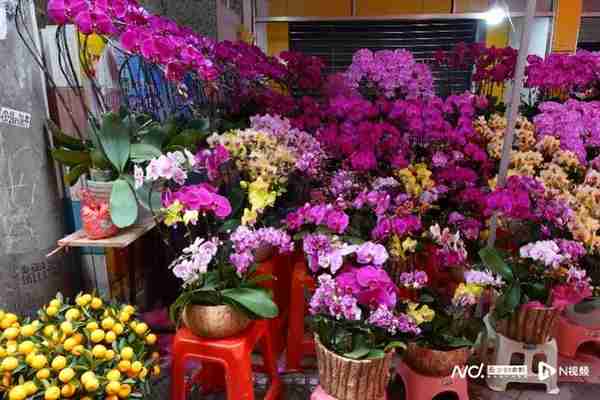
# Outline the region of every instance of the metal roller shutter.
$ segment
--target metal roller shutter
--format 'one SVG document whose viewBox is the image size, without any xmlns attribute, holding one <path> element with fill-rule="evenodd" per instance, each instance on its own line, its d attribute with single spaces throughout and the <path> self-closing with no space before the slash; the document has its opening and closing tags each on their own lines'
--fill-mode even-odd
<svg viewBox="0 0 600 400">
<path fill-rule="evenodd" d="M 289 23 L 289 49 L 321 57 L 325 62 L 329 72 L 338 72 L 343 70 L 351 63 L 353 54 L 357 49 L 368 48 L 375 51 L 382 50 L 406 49 L 411 51 L 417 60 L 431 64 L 433 63 L 435 51 L 439 49 L 448 50 L 460 42 L 471 43 L 476 41 L 479 21 L 474 19 L 431 19 L 433 20 L 397 21 L 383 21 L 379 20 L 367 21 L 345 21 L 293 22 Z M 457 70 L 442 73 L 431 65 L 438 89 L 449 84 L 453 93 L 470 89 L 471 70 Z"/>
</svg>

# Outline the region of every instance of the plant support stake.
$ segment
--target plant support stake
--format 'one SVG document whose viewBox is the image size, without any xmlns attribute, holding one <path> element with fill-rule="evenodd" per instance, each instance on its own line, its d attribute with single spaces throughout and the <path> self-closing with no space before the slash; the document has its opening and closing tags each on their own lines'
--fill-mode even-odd
<svg viewBox="0 0 600 400">
<path fill-rule="evenodd" d="M 514 82 L 511 94 L 511 101 L 509 107 L 509 114 L 507 124 L 507 128 L 505 133 L 497 183 L 497 187 L 503 186 L 506 182 L 508 169 L 510 162 L 513 143 L 515 125 L 518 115 L 526 61 L 529 48 L 531 32 L 535 17 L 536 0 L 528 0 L 517 60 Z M 496 213 L 491 219 L 490 234 L 488 240 L 488 245 L 493 247 L 496 239 L 497 219 Z"/>
</svg>

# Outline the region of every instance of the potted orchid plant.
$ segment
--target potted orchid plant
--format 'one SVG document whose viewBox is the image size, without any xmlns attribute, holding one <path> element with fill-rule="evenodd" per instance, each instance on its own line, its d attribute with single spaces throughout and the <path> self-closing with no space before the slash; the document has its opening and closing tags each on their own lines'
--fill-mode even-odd
<svg viewBox="0 0 600 400">
<path fill-rule="evenodd" d="M 272 228 L 253 228 L 238 226 L 232 231 L 229 218 L 240 208 L 239 198 L 233 198 L 234 202 L 220 193 L 218 188 L 207 183 L 185 184 L 187 173 L 182 165 L 177 163 L 175 155 L 171 153 L 151 161 L 147 168 L 145 179 L 168 180 L 169 175 L 182 184 L 163 193 L 162 206 L 159 215 L 165 225 L 184 233 L 184 239 L 188 244 L 170 266 L 174 275 L 182 281 L 182 292 L 171 307 L 171 316 L 174 321 L 182 320 L 197 335 L 216 338 L 230 336 L 245 328 L 252 318 L 274 318 L 279 312 L 268 290 L 260 285 L 271 278 L 267 275 L 259 273 L 255 256 L 257 251 L 266 244 L 288 253 L 293 247 L 290 237 L 283 231 Z"/>
<path fill-rule="evenodd" d="M 495 248 L 484 248 L 479 252 L 484 263 L 499 275 L 506 283 L 496 302 L 492 316 L 497 326 L 498 331 L 515 340 L 533 344 L 545 343 L 552 334 L 554 325 L 560 313 L 567 307 L 581 302 L 592 295 L 590 280 L 579 264 L 581 257 L 586 253 L 582 244 L 575 241 L 559 239 L 528 243 L 519 248 L 518 254 L 503 254 Z"/>
<path fill-rule="evenodd" d="M 485 312 L 489 291 L 502 286 L 502 281 L 489 271 L 470 269 L 464 272 L 464 280 L 454 287 L 452 296 L 448 296 L 428 284 L 428 276 L 424 271 L 416 270 L 401 274 L 401 290 L 409 296 L 409 314 L 420 323 L 421 333 L 417 339 L 409 344 L 403 359 L 415 370 L 425 375 L 444 377 L 450 375 L 454 367 L 466 364 L 482 327 L 482 317 Z"/>
<path fill-rule="evenodd" d="M 176 321 L 181 318 L 194 334 L 205 337 L 218 338 L 231 336 L 245 329 L 252 318 L 275 318 L 278 314 L 278 309 L 267 289 L 260 285 L 266 280 L 270 280 L 270 276 L 258 272 L 255 256 L 255 251 L 265 244 L 276 247 L 282 252 L 290 252 L 293 247 L 290 238 L 284 232 L 271 228 L 262 228 L 254 230 L 241 226 L 234 232 L 222 240 L 218 235 L 207 239 L 196 237 L 193 241 L 171 265 L 173 274 L 183 281 L 183 291 L 171 307 L 171 318 Z"/>
<path fill-rule="evenodd" d="M 311 325 L 315 335 L 320 384 L 325 392 L 338 399 L 351 400 L 366 399 L 371 400 L 383 398 L 388 383 L 390 366 L 395 348 L 405 348 L 405 340 L 420 333 L 419 322 L 406 312 L 406 307 L 399 302 L 396 286 L 380 263 L 386 262 L 387 254 L 382 246 L 368 241 L 361 245 L 347 246 L 344 252 L 347 256 L 340 269 L 335 275 L 323 273 L 318 276 L 317 288 L 311 298 L 309 307 Z M 340 383 L 341 376 L 356 377 L 365 373 L 370 379 Z"/>
</svg>

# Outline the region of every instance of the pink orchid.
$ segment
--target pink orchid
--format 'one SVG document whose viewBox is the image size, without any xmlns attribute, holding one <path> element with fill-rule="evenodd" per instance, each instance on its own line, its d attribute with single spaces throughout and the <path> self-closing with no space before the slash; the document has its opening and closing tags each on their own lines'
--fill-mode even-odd
<svg viewBox="0 0 600 400">
<path fill-rule="evenodd" d="M 58 24 L 62 25 L 72 21 L 76 15 L 85 10 L 89 7 L 84 0 L 49 0 L 47 9 L 49 17 Z"/>
<path fill-rule="evenodd" d="M 77 14 L 74 21 L 81 33 L 86 34 L 90 34 L 95 33 L 101 35 L 115 34 L 116 30 L 110 17 L 105 13 L 97 9 L 89 11 L 83 11 Z"/>
</svg>

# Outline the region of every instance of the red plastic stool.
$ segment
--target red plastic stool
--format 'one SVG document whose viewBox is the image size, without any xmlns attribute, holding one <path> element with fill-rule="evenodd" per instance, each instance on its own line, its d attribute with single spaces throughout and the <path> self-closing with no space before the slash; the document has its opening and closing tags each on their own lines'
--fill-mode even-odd
<svg viewBox="0 0 600 400">
<path fill-rule="evenodd" d="M 456 394 L 459 400 L 468 400 L 468 383 L 466 378 L 454 377 L 433 377 L 422 375 L 412 369 L 403 362 L 400 359 L 396 366 L 396 371 L 403 380 L 406 394 L 405 397 L 406 400 L 430 400 L 442 393 L 452 392 Z"/>
<path fill-rule="evenodd" d="M 582 344 L 593 342 L 600 343 L 600 329 L 593 329 L 578 325 L 569 320 L 567 317 L 561 315 L 559 318 L 559 322 L 557 325 L 557 336 L 558 352 L 562 355 L 569 358 L 575 358 L 578 349 Z"/>
<path fill-rule="evenodd" d="M 271 381 L 265 400 L 276 400 L 281 398 L 282 384 L 277 371 L 277 362 L 273 345 L 273 340 L 267 320 L 257 320 L 238 336 L 222 339 L 212 339 L 202 338 L 194 335 L 186 328 L 179 329 L 174 337 L 172 354 L 173 354 L 171 381 L 171 400 L 185 400 L 189 387 L 185 381 L 185 362 L 190 359 L 204 360 L 203 369 L 209 364 L 205 374 L 200 375 L 204 379 L 211 378 L 203 383 L 208 385 L 202 389 L 223 387 L 223 376 L 228 400 L 254 400 L 252 352 L 262 340 L 263 364 L 264 371 L 269 375 Z M 225 374 L 219 374 L 223 369 Z M 221 368 L 214 367 L 219 364 Z"/>
<path fill-rule="evenodd" d="M 305 290 L 314 291 L 316 286 L 314 279 L 309 275 L 304 256 L 301 254 L 296 256 L 293 264 L 289 302 L 288 332 L 287 334 L 286 367 L 286 372 L 294 372 L 302 370 L 302 359 L 307 355 L 315 355 L 315 345 L 312 336 L 307 336 L 305 330 L 305 317 L 308 310 Z"/>
<path fill-rule="evenodd" d="M 262 286 L 272 290 L 273 294 L 273 301 L 277 304 L 279 311 L 279 315 L 275 318 L 269 320 L 277 359 L 281 356 L 286 344 L 286 327 L 289 317 L 290 299 L 289 295 L 291 288 L 291 280 L 292 270 L 291 265 L 292 255 L 278 254 L 261 263 L 257 269 L 258 274 L 272 275 L 273 279 L 261 283 Z"/>
</svg>

